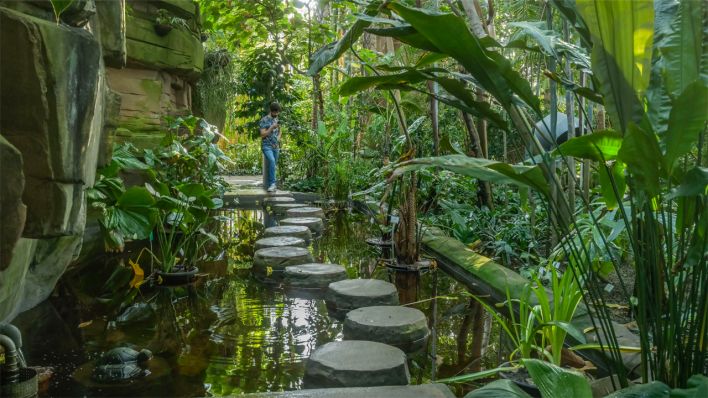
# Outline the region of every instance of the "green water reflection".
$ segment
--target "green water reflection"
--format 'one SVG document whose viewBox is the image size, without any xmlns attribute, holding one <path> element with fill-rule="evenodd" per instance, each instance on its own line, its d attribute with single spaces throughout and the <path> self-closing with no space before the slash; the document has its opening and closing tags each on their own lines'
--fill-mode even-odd
<svg viewBox="0 0 708 398">
<path fill-rule="evenodd" d="M 118 312 L 95 301 L 96 290 L 85 271 L 68 274 L 62 281 L 56 297 L 39 308 L 23 315 L 19 321 L 29 338 L 42 341 L 29 345 L 28 356 L 33 365 L 56 366 L 56 375 L 50 390 L 52 396 L 99 396 L 122 395 L 145 396 L 223 396 L 243 393 L 300 389 L 306 359 L 318 346 L 341 338 L 341 323 L 329 316 L 323 299 L 298 298 L 276 285 L 259 282 L 249 271 L 253 243 L 261 234 L 264 227 L 276 224 L 278 220 L 260 211 L 233 210 L 225 213 L 220 236 L 222 244 L 218 249 L 226 254 L 224 260 L 205 264 L 202 269 L 210 274 L 192 286 L 144 291 L 136 297 L 136 303 L 148 303 L 153 310 L 138 323 L 117 323 Z M 375 233 L 368 220 L 359 215 L 339 213 L 330 217 L 324 235 L 314 240 L 311 248 L 317 261 L 337 263 L 346 267 L 350 277 L 371 277 L 394 280 L 385 268 L 377 267 L 377 255 L 364 241 Z M 461 371 L 471 341 L 458 339 L 468 298 L 438 300 L 436 349 L 438 356 L 435 362 L 427 351 L 411 359 L 412 383 L 429 382 L 434 361 L 439 377 L 449 376 Z M 107 349 L 124 344 L 150 348 L 168 369 L 154 372 L 154 377 L 132 383 L 98 387 L 76 380 L 72 375 L 75 370 Z M 462 287 L 438 270 L 421 276 L 417 307 L 432 317 L 431 292 L 450 297 L 461 296 Z M 98 264 L 92 269 L 91 278 L 102 279 L 117 265 L 110 262 Z M 64 348 L 47 353 L 47 348 L 64 344 Z M 47 311 L 58 316 L 40 315 L 37 311 Z M 78 324 L 88 320 L 90 324 L 77 328 Z M 30 320 L 42 318 L 39 324 Z M 61 329 L 63 333 L 52 332 Z"/>
</svg>

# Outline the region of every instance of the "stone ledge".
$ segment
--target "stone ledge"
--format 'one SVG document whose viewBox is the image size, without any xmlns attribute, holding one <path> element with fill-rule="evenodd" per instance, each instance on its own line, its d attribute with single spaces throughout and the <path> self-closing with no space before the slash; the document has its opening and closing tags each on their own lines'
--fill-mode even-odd
<svg viewBox="0 0 708 398">
<path fill-rule="evenodd" d="M 258 398 L 377 398 L 454 398 L 455 396 L 448 387 L 442 384 L 422 384 L 424 385 L 404 386 L 394 386 L 372 387 L 316 389 L 280 392 L 257 393 L 243 395 L 243 397 Z"/>
</svg>

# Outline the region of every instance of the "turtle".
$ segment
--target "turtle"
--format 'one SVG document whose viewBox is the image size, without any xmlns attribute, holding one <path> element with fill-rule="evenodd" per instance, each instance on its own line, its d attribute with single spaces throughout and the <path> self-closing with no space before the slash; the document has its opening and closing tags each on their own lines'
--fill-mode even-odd
<svg viewBox="0 0 708 398">
<path fill-rule="evenodd" d="M 129 347 L 118 347 L 105 352 L 97 361 L 92 376 L 95 381 L 105 383 L 127 381 L 147 375 L 148 372 L 140 365 L 152 358 L 152 354 L 149 350 L 145 349 L 138 351 Z"/>
</svg>

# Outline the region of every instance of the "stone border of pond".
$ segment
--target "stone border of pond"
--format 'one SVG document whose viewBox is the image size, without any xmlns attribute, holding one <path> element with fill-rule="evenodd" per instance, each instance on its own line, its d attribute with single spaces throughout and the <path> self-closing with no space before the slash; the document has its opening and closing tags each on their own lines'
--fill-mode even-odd
<svg viewBox="0 0 708 398">
<path fill-rule="evenodd" d="M 455 396 L 446 385 L 437 383 L 432 384 L 428 384 L 401 386 L 360 387 L 342 388 L 312 389 L 280 392 L 257 393 L 247 394 L 243 397 L 254 398 L 384 398 L 455 398 Z"/>
</svg>

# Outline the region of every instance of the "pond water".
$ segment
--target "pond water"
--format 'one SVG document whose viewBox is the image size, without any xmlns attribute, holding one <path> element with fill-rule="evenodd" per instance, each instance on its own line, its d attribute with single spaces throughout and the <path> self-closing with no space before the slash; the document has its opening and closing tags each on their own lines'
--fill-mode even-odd
<svg viewBox="0 0 708 398">
<path fill-rule="evenodd" d="M 257 210 L 231 210 L 225 212 L 220 230 L 224 260 L 204 264 L 200 270 L 206 274 L 192 285 L 172 288 L 142 288 L 139 292 L 125 288 L 132 274 L 124 259 L 137 257 L 138 248 L 128 250 L 122 258 L 97 259 L 89 265 L 67 273 L 50 299 L 36 308 L 21 315 L 15 322 L 24 332 L 27 361 L 34 366 L 52 366 L 55 374 L 46 393 L 52 396 L 220 396 L 252 392 L 301 389 L 305 360 L 318 346 L 342 338 L 342 324 L 328 314 L 324 300 L 290 293 L 278 285 L 259 281 L 249 271 L 254 242 L 265 227 L 276 224 L 278 220 Z M 410 286 L 417 289 L 417 303 L 411 304 L 437 320 L 436 338 L 431 340 L 426 351 L 410 358 L 411 383 L 430 382 L 434 369 L 436 378 L 451 376 L 459 372 L 469 360 L 467 352 L 471 343 L 465 336 L 470 323 L 464 317 L 470 299 L 462 296 L 463 288 L 441 271 L 431 270 Z M 379 264 L 377 252 L 365 243 L 366 238 L 378 235 L 373 225 L 362 215 L 339 212 L 329 214 L 324 234 L 313 241 L 311 248 L 316 261 L 337 263 L 345 266 L 351 278 L 369 277 L 395 281 L 393 273 Z M 126 345 L 149 349 L 156 355 L 150 362 L 150 375 L 134 382 L 97 385 L 89 380 L 93 360 L 110 348 Z M 120 304 L 134 293 L 133 307 L 142 309 L 132 321 L 125 321 Z M 430 300 L 434 296 L 445 296 L 437 300 Z"/>
</svg>

